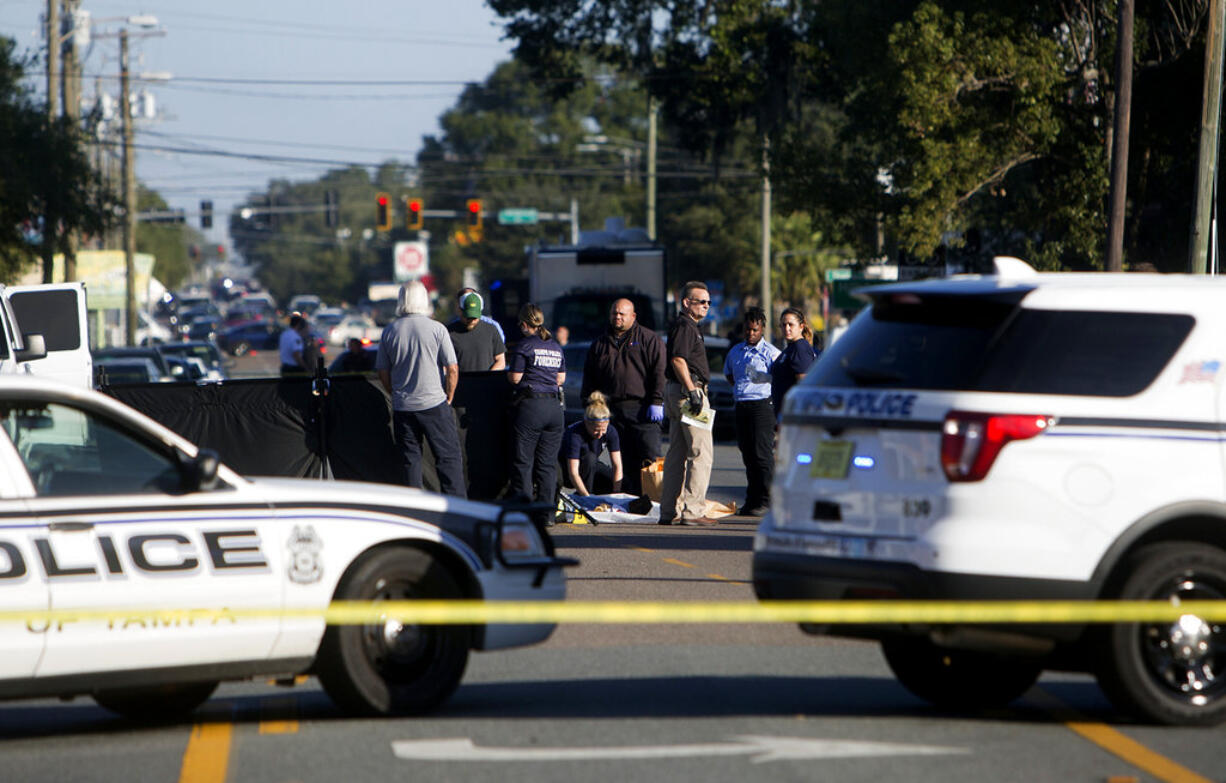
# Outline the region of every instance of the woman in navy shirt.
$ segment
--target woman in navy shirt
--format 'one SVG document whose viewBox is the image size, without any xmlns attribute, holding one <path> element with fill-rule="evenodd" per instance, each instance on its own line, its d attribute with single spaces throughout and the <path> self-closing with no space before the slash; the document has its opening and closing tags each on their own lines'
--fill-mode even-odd
<svg viewBox="0 0 1226 783">
<path fill-rule="evenodd" d="M 564 429 L 563 401 L 561 389 L 566 373 L 563 351 L 545 327 L 542 311 L 534 303 L 523 305 L 519 313 L 519 327 L 523 336 L 511 354 L 508 364 L 508 377 L 515 389 L 515 407 L 512 440 L 511 492 L 521 498 L 550 503 L 554 503 L 557 480 L 557 459 Z M 553 525 L 553 516 L 552 512 L 540 516 L 545 525 Z"/>
<path fill-rule="evenodd" d="M 582 420 L 566 428 L 562 444 L 561 457 L 570 483 L 580 496 L 593 494 L 599 456 L 607 446 L 613 470 L 612 483 L 612 493 L 620 492 L 623 474 L 619 432 L 610 423 L 611 413 L 603 393 L 596 391 L 591 394 Z"/>
<path fill-rule="evenodd" d="M 777 419 L 782 413 L 782 403 L 785 393 L 804 376 L 817 357 L 817 353 L 812 345 L 813 333 L 806 321 L 804 312 L 800 308 L 790 307 L 782 311 L 780 323 L 786 343 L 782 352 L 773 362 L 770 369 L 772 381 L 771 389 L 773 406 Z"/>
</svg>

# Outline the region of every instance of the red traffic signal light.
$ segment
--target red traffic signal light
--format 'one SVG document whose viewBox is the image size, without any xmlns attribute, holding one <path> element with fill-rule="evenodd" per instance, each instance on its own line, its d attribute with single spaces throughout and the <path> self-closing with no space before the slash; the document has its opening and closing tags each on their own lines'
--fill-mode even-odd
<svg viewBox="0 0 1226 783">
<path fill-rule="evenodd" d="M 421 230 L 423 226 L 423 203 L 421 199 L 413 198 L 406 199 L 406 228 L 410 230 Z"/>
<path fill-rule="evenodd" d="M 376 231 L 389 231 L 391 228 L 391 212 L 390 197 L 386 192 L 381 192 L 376 195 Z"/>
<path fill-rule="evenodd" d="M 468 218 L 467 223 L 469 227 L 481 229 L 482 223 L 482 201 L 479 199 L 469 199 L 467 202 Z"/>
</svg>

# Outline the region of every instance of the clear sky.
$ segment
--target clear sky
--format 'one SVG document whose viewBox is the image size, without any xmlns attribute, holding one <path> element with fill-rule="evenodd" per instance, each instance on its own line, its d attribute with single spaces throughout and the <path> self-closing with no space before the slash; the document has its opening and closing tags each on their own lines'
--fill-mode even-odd
<svg viewBox="0 0 1226 783">
<path fill-rule="evenodd" d="M 455 102 L 465 83 L 483 81 L 497 63 L 510 57 L 511 42 L 503 41 L 497 18 L 482 0 L 210 0 L 207 4 L 185 0 L 82 0 L 81 7 L 92 14 L 96 32 L 118 31 L 119 25 L 104 19 L 142 14 L 155 15 L 166 36 L 130 39 L 133 73 L 170 73 L 171 81 L 146 84 L 157 102 L 158 118 L 137 121 L 137 145 L 301 160 L 261 160 L 138 148 L 137 177 L 176 206 L 194 214 L 202 199 L 211 199 L 219 215 L 205 237 L 216 244 L 226 240 L 228 210 L 272 179 L 309 180 L 349 162 L 373 166 L 390 158 L 413 162 L 423 136 L 438 132 L 437 118 Z M 41 51 L 45 44 L 40 22 L 47 0 L 0 0 L 0 35 L 16 39 L 19 52 Z M 114 37 L 95 39 L 84 64 L 84 94 L 92 103 L 97 75 L 103 89 L 118 97 L 118 41 Z"/>
</svg>

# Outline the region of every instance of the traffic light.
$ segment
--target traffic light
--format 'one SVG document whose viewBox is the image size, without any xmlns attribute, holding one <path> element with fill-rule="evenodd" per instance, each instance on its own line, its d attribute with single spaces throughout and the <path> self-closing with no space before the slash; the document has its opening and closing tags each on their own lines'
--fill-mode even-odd
<svg viewBox="0 0 1226 783">
<path fill-rule="evenodd" d="M 479 199 L 469 199 L 467 202 L 467 209 L 468 213 L 467 224 L 470 229 L 476 229 L 480 230 L 482 227 L 482 201 Z"/>
<path fill-rule="evenodd" d="M 382 232 L 390 231 L 392 223 L 390 197 L 386 192 L 381 192 L 376 195 L 376 230 Z"/>
<path fill-rule="evenodd" d="M 210 229 L 213 224 L 213 202 L 210 200 L 202 200 L 200 203 L 200 223 L 201 229 Z"/>
<path fill-rule="evenodd" d="M 423 226 L 423 203 L 421 199 L 411 197 L 406 199 L 406 228 L 409 230 L 421 230 Z"/>
</svg>

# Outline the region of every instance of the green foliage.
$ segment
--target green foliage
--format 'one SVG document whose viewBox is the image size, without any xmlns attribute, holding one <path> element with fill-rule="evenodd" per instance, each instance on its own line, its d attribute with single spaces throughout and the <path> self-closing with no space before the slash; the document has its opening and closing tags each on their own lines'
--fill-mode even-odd
<svg viewBox="0 0 1226 783">
<path fill-rule="evenodd" d="M 779 0 L 583 3 L 572 0 L 492 0 L 522 61 L 543 77 L 555 65 L 566 65 L 563 91 L 582 85 L 579 58 L 589 56 L 640 75 L 661 102 L 678 143 L 712 161 L 716 172 L 726 155 L 745 161 L 764 134 L 772 139 L 771 173 L 783 212 L 806 211 L 827 242 L 848 245 L 863 259 L 902 251 L 923 258 L 975 228 L 984 253 L 1022 253 L 1044 268 L 1098 268 L 1103 254 L 1109 130 L 1112 122 L 1116 2 L 1038 3 L 1019 0 L 832 0 L 796 3 Z M 1126 247 L 1167 269 L 1178 268 L 1185 253 L 1197 112 L 1200 104 L 1204 3 L 1138 0 L 1129 218 Z"/>
<path fill-rule="evenodd" d="M 192 270 L 192 262 L 188 255 L 188 245 L 199 244 L 202 238 L 199 232 L 185 224 L 171 224 L 147 222 L 137 222 L 136 251 L 142 253 L 149 253 L 155 257 L 154 276 L 168 288 L 173 290 L 179 287 L 186 281 Z M 156 192 L 140 186 L 137 195 L 137 212 L 167 210 L 168 206 L 164 199 Z"/>
<path fill-rule="evenodd" d="M 22 224 L 37 225 L 44 216 L 50 216 L 55 252 L 66 250 L 69 233 L 77 230 L 92 233 L 100 232 L 113 220 L 115 197 L 106 191 L 92 169 L 84 152 L 80 130 L 62 119 L 49 120 L 44 107 L 35 104 L 21 85 L 26 65 L 14 56 L 14 42 L 0 37 L 0 151 L 0 255 L 0 277 L 11 279 L 29 264 L 35 251 L 21 235 Z"/>
</svg>

